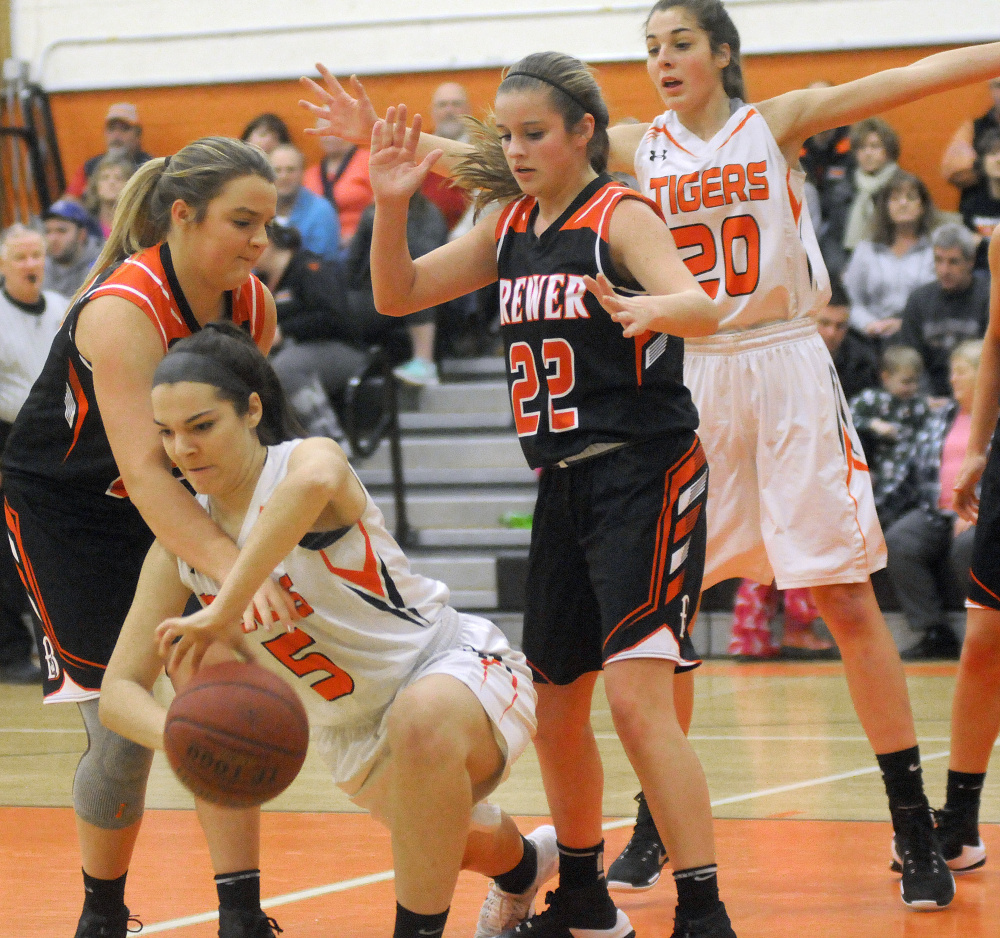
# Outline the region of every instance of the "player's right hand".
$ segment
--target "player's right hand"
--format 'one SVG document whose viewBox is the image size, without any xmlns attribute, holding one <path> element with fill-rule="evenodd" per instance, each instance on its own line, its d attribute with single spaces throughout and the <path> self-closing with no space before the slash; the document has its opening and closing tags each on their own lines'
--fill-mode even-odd
<svg viewBox="0 0 1000 938">
<path fill-rule="evenodd" d="M 384 119 L 377 121 L 372 130 L 369 164 L 369 176 L 376 203 L 399 201 L 408 203 L 413 194 L 419 190 L 432 167 L 444 153 L 441 149 L 432 150 L 422 161 L 417 162 L 416 151 L 420 137 L 422 122 L 420 114 L 415 115 L 411 127 L 406 128 L 407 110 L 404 104 L 389 108 Z"/>
<path fill-rule="evenodd" d="M 979 501 L 977 487 L 986 465 L 986 456 L 981 454 L 969 455 L 965 456 L 953 487 L 953 500 L 952 507 L 959 517 L 974 524 L 978 521 Z"/>
<path fill-rule="evenodd" d="M 304 75 L 299 81 L 321 102 L 317 104 L 301 98 L 298 104 L 316 117 L 316 126 L 304 129 L 307 135 L 318 136 L 336 136 L 360 146 L 366 146 L 378 116 L 363 86 L 356 76 L 351 76 L 350 81 L 354 96 L 348 93 L 341 84 L 323 64 L 317 63 L 317 68 L 323 80 L 323 85 Z"/>
</svg>

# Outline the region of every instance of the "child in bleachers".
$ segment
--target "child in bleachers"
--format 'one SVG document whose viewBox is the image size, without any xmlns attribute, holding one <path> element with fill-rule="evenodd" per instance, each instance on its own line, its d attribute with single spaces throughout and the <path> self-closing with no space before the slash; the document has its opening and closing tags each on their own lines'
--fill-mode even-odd
<svg viewBox="0 0 1000 938">
<path fill-rule="evenodd" d="M 917 436 L 926 423 L 931 413 L 927 398 L 918 392 L 924 364 L 919 353 L 908 346 L 890 346 L 883 354 L 880 372 L 882 387 L 863 391 L 851 400 L 852 417 L 866 454 L 874 492 L 876 507 L 881 525 L 885 529 L 917 503 L 917 491 L 912 482 L 910 471 L 913 449 Z"/>
</svg>

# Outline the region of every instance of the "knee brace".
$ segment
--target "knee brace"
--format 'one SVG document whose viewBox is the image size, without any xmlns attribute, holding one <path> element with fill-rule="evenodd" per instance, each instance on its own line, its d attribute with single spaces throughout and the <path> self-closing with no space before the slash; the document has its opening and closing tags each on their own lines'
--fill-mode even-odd
<svg viewBox="0 0 1000 938">
<path fill-rule="evenodd" d="M 102 829 L 113 830 L 126 828 L 138 822 L 143 815 L 145 791 L 153 755 L 152 751 L 120 736 L 101 724 L 98 714 L 99 701 L 95 699 L 79 704 L 88 738 L 88 748 L 80 759 L 74 779 L 73 790 L 74 807 L 77 815 L 86 822 Z"/>
</svg>

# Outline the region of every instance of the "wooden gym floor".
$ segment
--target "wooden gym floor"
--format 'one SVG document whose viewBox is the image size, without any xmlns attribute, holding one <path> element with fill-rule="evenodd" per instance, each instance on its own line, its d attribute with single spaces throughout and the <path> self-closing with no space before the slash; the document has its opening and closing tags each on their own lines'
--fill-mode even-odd
<svg viewBox="0 0 1000 938">
<path fill-rule="evenodd" d="M 692 739 L 706 769 L 713 798 L 723 894 L 740 938 L 856 938 L 977 938 L 1000 933 L 1000 784 L 988 778 L 981 827 L 991 858 L 984 869 L 959 878 L 957 897 L 948 911 L 930 914 L 910 912 L 899 901 L 898 878 L 888 870 L 890 830 L 880 776 L 850 704 L 839 664 L 736 664 L 709 662 L 700 671 Z M 70 938 L 83 900 L 71 802 L 71 775 L 86 741 L 76 707 L 41 706 L 38 688 L 0 687 L 0 938 Z M 389 836 L 365 815 L 354 812 L 311 755 L 298 779 L 264 814 L 262 890 L 269 910 L 290 938 L 383 938 L 391 933 L 393 908 Z M 143 936 L 161 932 L 184 938 L 207 938 L 216 934 L 214 889 L 207 853 L 187 796 L 158 755 L 149 789 L 147 812 L 128 883 L 127 902 L 144 923 Z M 954 664 L 908 665 L 907 669 L 929 796 L 936 806 L 943 800 Z M 629 838 L 636 782 L 611 727 L 610 715 L 599 684 L 592 714 L 606 769 L 607 862 Z M 528 752 L 494 799 L 530 829 L 545 821 L 546 807 L 533 752 Z M 649 892 L 616 896 L 641 938 L 669 938 L 675 896 L 669 875 Z M 480 876 L 462 874 L 445 936 L 471 936 L 486 884 Z"/>
</svg>

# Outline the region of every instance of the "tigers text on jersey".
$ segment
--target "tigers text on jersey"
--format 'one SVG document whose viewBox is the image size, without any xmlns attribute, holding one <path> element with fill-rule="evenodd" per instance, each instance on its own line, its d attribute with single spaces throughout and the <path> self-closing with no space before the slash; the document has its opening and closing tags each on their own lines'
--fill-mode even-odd
<svg viewBox="0 0 1000 938">
<path fill-rule="evenodd" d="M 4 455 L 3 472 L 23 476 L 36 486 L 112 497 L 90 505 L 113 512 L 109 502 L 128 499 L 106 435 L 95 395 L 91 367 L 75 345 L 75 332 L 81 309 L 94 298 L 111 295 L 126 299 L 142 310 L 160 333 L 164 352 L 177 340 L 201 329 L 178 283 L 166 242 L 131 256 L 109 272 L 71 308 L 53 342 L 47 361 L 12 429 Z M 264 287 L 253 274 L 236 290 L 226 293 L 226 315 L 235 323 L 245 326 L 258 344 L 262 336 L 266 313 Z M 129 338 L 123 334 L 119 340 L 126 346 Z"/>
<path fill-rule="evenodd" d="M 752 106 L 741 105 L 712 139 L 705 141 L 686 129 L 672 110 L 655 118 L 635 154 L 635 169 L 642 191 L 663 210 L 683 260 L 706 292 L 715 299 L 721 310 L 720 333 L 811 315 L 825 305 L 829 297 L 829 280 L 804 198 L 804 172 L 790 169 L 762 115 Z"/>
<path fill-rule="evenodd" d="M 381 513 L 368 494 L 361 520 L 346 529 L 306 536 L 274 572 L 303 615 L 292 632 L 254 631 L 247 642 L 259 662 L 297 686 L 314 725 L 345 731 L 350 738 L 335 769 L 335 781 L 346 781 L 366 762 L 378 744 L 377 730 L 392 700 L 418 666 L 434 653 L 453 644 L 460 626 L 460 615 L 448 605 L 449 591 L 443 583 L 413 573 L 403 552 L 388 533 Z M 236 543 L 242 548 L 265 503 L 287 474 L 288 458 L 300 441 L 294 440 L 271 447 Z M 217 583 L 178 560 L 181 579 L 206 604 L 217 594 Z M 209 498 L 199 495 L 199 501 L 209 509 Z"/>
<path fill-rule="evenodd" d="M 501 211 L 496 228 L 501 324 L 506 346 L 509 388 L 516 429 L 527 460 L 532 467 L 550 465 L 579 454 L 595 444 L 625 443 L 697 428 L 697 414 L 682 380 L 683 339 L 651 331 L 630 340 L 623 337 L 622 326 L 614 322 L 584 285 L 583 276 L 604 273 L 620 292 L 639 292 L 636 284 L 626 284 L 612 262 L 608 240 L 612 213 L 622 199 L 642 197 L 605 175 L 587 185 L 559 218 L 538 237 L 533 231 L 538 208 L 534 197 L 523 196 Z"/>
</svg>

